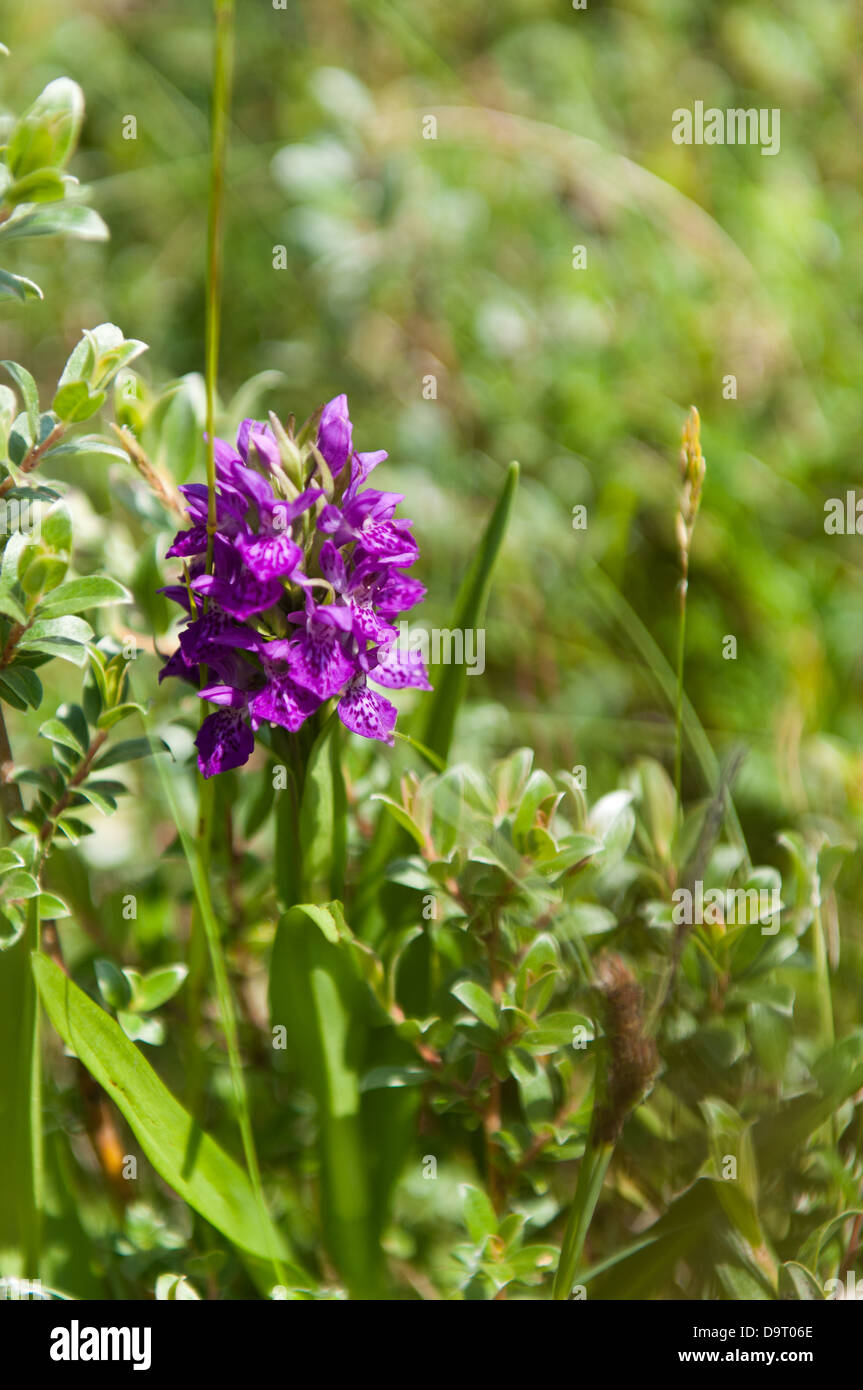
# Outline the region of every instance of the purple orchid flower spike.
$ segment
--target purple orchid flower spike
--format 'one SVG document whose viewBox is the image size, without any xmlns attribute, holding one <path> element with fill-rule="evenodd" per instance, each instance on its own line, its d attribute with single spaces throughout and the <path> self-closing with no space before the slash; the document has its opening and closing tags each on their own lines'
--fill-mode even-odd
<svg viewBox="0 0 863 1390">
<path fill-rule="evenodd" d="M 264 725 L 294 733 L 335 699 L 342 724 L 357 734 L 392 746 L 397 708 L 375 688 L 429 690 L 427 674 L 419 655 L 398 648 L 396 619 L 423 598 L 425 587 L 406 573 L 419 554 L 408 522 L 394 515 L 402 496 L 366 487 L 370 473 L 387 457 L 385 452 L 355 453 L 347 399 L 343 394 L 326 403 L 321 416 L 315 444 L 296 445 L 302 483 L 284 473 L 275 433 L 267 424 L 248 419 L 241 423 L 235 448 L 222 440 L 214 440 L 216 470 L 215 531 L 208 563 L 209 492 L 202 483 L 183 485 L 191 525 L 176 536 L 167 554 L 184 562 L 184 581 L 162 589 L 188 615 L 178 649 L 166 661 L 159 678 L 178 677 L 200 688 L 199 697 L 216 708 L 203 719 L 196 741 L 199 769 L 206 778 L 244 765 L 254 751 L 255 735 Z M 317 485 L 318 454 L 325 459 L 335 484 L 330 502 Z"/>
</svg>

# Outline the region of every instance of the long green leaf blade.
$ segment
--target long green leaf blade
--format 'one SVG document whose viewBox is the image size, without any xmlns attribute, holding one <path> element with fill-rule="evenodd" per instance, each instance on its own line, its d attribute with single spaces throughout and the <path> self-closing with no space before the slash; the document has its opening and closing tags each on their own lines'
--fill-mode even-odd
<svg viewBox="0 0 863 1390">
<path fill-rule="evenodd" d="M 156 1171 L 188 1204 L 242 1250 L 266 1260 L 272 1256 L 271 1237 L 246 1174 L 194 1120 L 174 1098 L 135 1045 L 126 1038 L 119 1026 L 44 954 L 33 953 L 32 968 L 43 1005 L 58 1033 L 117 1105 Z M 282 1237 L 277 1235 L 280 1259 L 290 1258 Z"/>
<path fill-rule="evenodd" d="M 41 1233 L 41 1132 L 39 1108 L 39 1022 L 35 988 L 28 967 L 28 953 L 35 940 L 35 919 L 18 941 L 0 955 L 0 1131 L 4 1136 L 3 1175 L 0 1185 L 0 1260 L 3 1274 L 39 1278 L 39 1250 Z"/>
<path fill-rule="evenodd" d="M 493 572 L 506 532 L 518 484 L 519 464 L 514 462 L 509 465 L 503 489 L 458 594 L 452 620 L 452 629 L 464 632 L 478 627 L 483 619 L 491 586 Z M 418 739 L 432 751 L 445 760 L 449 751 L 459 709 L 465 694 L 467 673 L 465 665 L 452 663 L 431 668 L 430 677 L 435 692 L 424 705 Z"/>
<path fill-rule="evenodd" d="M 452 629 L 463 631 L 477 627 L 483 620 L 495 564 L 503 542 L 518 485 L 519 465 L 515 461 L 509 466 L 503 488 L 457 597 L 452 619 Z M 385 908 L 380 901 L 386 865 L 401 852 L 409 853 L 407 834 L 397 826 L 387 813 L 378 819 L 374 842 L 368 854 L 352 911 L 357 930 L 366 940 L 375 941 L 386 931 L 389 916 L 398 917 L 397 902 L 413 901 L 397 891 L 390 895 L 391 901 Z M 465 666 L 450 664 L 433 667 L 430 673 L 435 692 L 423 702 L 415 738 L 410 740 L 426 760 L 438 759 L 446 763 L 459 709 L 464 696 L 467 675 Z"/>
</svg>

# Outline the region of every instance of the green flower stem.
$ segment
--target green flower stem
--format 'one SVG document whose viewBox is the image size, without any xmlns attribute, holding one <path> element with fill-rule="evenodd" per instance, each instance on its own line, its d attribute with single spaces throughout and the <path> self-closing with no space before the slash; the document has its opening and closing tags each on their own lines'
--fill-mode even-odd
<svg viewBox="0 0 863 1390">
<path fill-rule="evenodd" d="M 201 929 L 205 939 L 215 984 L 246 1165 L 264 1225 L 269 1231 L 273 1270 L 277 1284 L 288 1282 L 278 1256 L 275 1231 L 265 1203 L 241 1059 L 236 1014 L 223 950 L 210 894 L 211 860 L 215 789 L 212 781 L 201 781 L 196 844 L 192 842 L 181 821 L 173 791 L 159 762 L 162 783 L 180 835 L 192 877 L 197 909 L 190 940 L 189 958 L 193 1006 L 190 1024 L 197 1036 L 202 989 L 202 964 Z M 218 374 L 223 251 L 224 198 L 228 116 L 232 81 L 234 0 L 214 0 L 215 30 L 208 237 L 205 368 L 206 384 L 208 523 L 207 568 L 211 573 L 216 526 L 215 421 L 216 386 Z M 197 1038 L 193 1036 L 193 1057 Z"/>
<path fill-rule="evenodd" d="M 207 568 L 212 569 L 213 536 L 216 530 L 215 463 L 215 404 L 219 354 L 224 232 L 224 200 L 228 118 L 233 68 L 234 0 L 214 0 L 215 25 L 214 74 L 211 126 L 210 196 L 209 202 L 205 364 L 207 435 L 208 535 Z"/>
<path fill-rule="evenodd" d="M 227 1045 L 230 1071 L 246 1165 L 263 1221 L 270 1237 L 271 1257 L 276 1284 L 286 1285 L 287 1278 L 277 1253 L 277 1241 L 265 1200 L 252 1127 L 249 1101 L 240 1056 L 236 1016 L 217 924 L 209 895 L 209 888 L 200 857 L 194 854 L 194 846 L 189 862 L 207 942 L 219 1006 L 221 1021 Z"/>
<path fill-rule="evenodd" d="M 721 769 L 709 739 L 683 689 L 682 681 L 678 682 L 669 662 L 639 617 L 596 562 L 586 558 L 582 565 L 584 594 L 609 624 L 616 624 L 627 637 L 641 658 L 662 696 L 672 708 L 676 703 L 676 693 L 681 697 L 682 724 L 691 752 L 701 774 L 703 785 L 710 795 L 714 795 L 721 780 Z M 747 876 L 751 871 L 752 863 L 745 837 L 730 791 L 725 799 L 724 818 L 728 834 L 740 849 L 743 856 L 743 870 Z"/>
<path fill-rule="evenodd" d="M 811 926 L 811 934 L 817 1009 L 819 1021 L 819 1040 L 822 1047 L 831 1047 L 835 1042 L 835 1030 L 832 995 L 826 939 L 821 902 L 820 882 L 817 889 L 818 895 Z M 828 1143 L 835 1148 L 839 1137 L 835 1113 L 830 1119 L 824 1131 Z M 837 1191 L 837 1201 L 842 1199 Z"/>
<path fill-rule="evenodd" d="M 819 901 L 814 911 L 811 930 L 813 955 L 817 993 L 821 1043 L 825 1046 L 832 1045 L 835 1041 L 832 995 L 828 960 L 819 889 Z"/>
<path fill-rule="evenodd" d="M 675 730 L 675 775 L 674 782 L 677 801 L 678 813 L 681 814 L 682 753 L 683 739 L 683 711 L 686 617 L 688 578 L 685 574 L 680 583 L 680 597 L 676 673 Z"/>
</svg>

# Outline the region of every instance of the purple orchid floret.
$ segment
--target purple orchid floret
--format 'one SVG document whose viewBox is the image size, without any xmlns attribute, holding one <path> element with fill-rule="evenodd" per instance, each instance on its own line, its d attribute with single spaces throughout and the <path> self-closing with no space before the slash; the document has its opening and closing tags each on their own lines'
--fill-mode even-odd
<svg viewBox="0 0 863 1390">
<path fill-rule="evenodd" d="M 353 619 L 350 609 L 340 604 L 320 605 L 310 603 L 303 617 L 303 629 L 290 643 L 290 662 L 292 679 L 324 701 L 337 695 L 356 672 L 355 661 L 349 653 L 352 647 Z"/>
<path fill-rule="evenodd" d="M 342 394 L 325 405 L 322 412 L 318 428 L 316 447 L 326 461 L 333 478 L 339 477 L 351 453 L 352 427 L 348 412 L 347 396 Z"/>
<path fill-rule="evenodd" d="M 412 687 L 427 690 L 431 690 L 422 658 L 418 652 L 403 649 L 394 645 L 383 650 L 377 649 L 375 662 L 369 673 L 372 680 L 388 688 L 397 689 Z"/>
<path fill-rule="evenodd" d="M 392 746 L 394 742 L 393 733 L 397 716 L 397 709 L 380 694 L 369 689 L 364 676 L 360 675 L 352 680 L 338 706 L 338 713 L 342 722 L 348 729 L 365 737 L 382 741 Z"/>
<path fill-rule="evenodd" d="M 254 734 L 237 710 L 225 709 L 209 715 L 202 723 L 195 740 L 198 751 L 198 766 L 203 776 L 207 778 L 243 765 L 247 762 L 254 748 Z"/>
<path fill-rule="evenodd" d="M 258 456 L 267 468 L 274 469 L 279 466 L 280 459 L 277 441 L 270 425 L 245 419 L 239 429 L 237 439 L 237 449 L 244 463 L 251 464 L 255 460 L 249 458 L 250 447 L 254 447 Z"/>
<path fill-rule="evenodd" d="M 167 555 L 183 562 L 182 580 L 161 590 L 189 615 L 177 649 L 166 661 L 159 678 L 178 677 L 198 688 L 199 697 L 216 708 L 202 722 L 196 740 L 199 769 L 205 778 L 246 764 L 253 750 L 255 733 L 264 723 L 294 733 L 333 699 L 343 726 L 364 737 L 393 745 L 397 708 L 374 687 L 431 690 L 421 656 L 398 648 L 396 619 L 424 597 L 425 587 L 406 573 L 420 555 L 408 521 L 394 516 L 402 496 L 365 486 L 373 469 L 387 457 L 385 452 L 355 453 L 346 395 L 339 395 L 322 408 L 314 443 L 286 436 L 278 427 L 248 419 L 240 425 L 236 446 L 214 439 L 216 475 L 215 528 L 208 562 L 209 493 L 204 483 L 182 486 L 191 525 L 175 537 Z"/>
</svg>

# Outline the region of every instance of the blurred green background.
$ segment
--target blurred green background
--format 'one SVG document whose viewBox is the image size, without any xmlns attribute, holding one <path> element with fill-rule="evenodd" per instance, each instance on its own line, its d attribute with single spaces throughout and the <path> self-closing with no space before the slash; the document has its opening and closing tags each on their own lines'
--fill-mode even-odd
<svg viewBox="0 0 863 1390">
<path fill-rule="evenodd" d="M 586 765 L 591 799 L 616 784 L 626 763 L 642 752 L 672 761 L 673 719 L 640 635 L 646 630 L 672 662 L 676 628 L 674 519 L 680 430 L 690 403 L 700 407 L 708 472 L 691 565 L 686 689 L 719 755 L 741 743 L 749 750 L 736 790 L 755 860 L 774 857 L 778 828 L 826 816 L 855 831 L 863 809 L 861 539 L 824 534 L 824 502 L 856 486 L 860 432 L 863 110 L 858 3 L 727 3 L 639 0 L 573 10 L 568 0 L 514 0 L 440 7 L 414 0 L 316 0 L 275 9 L 269 0 L 239 0 L 220 387 L 226 403 L 253 374 L 267 372 L 261 406 L 303 417 L 329 396 L 348 391 L 359 447 L 390 449 L 382 480 L 405 494 L 423 551 L 424 624 L 445 626 L 453 593 L 511 457 L 521 460 L 524 481 L 489 612 L 485 676 L 471 681 L 459 748 L 478 760 L 525 741 L 547 766 Z M 21 111 L 49 79 L 65 73 L 82 83 L 89 107 L 81 150 L 73 166 L 112 230 L 108 244 L 28 243 L 19 269 L 46 289 L 44 304 L 4 307 L 4 351 L 51 385 L 81 328 L 108 318 L 152 346 L 141 371 L 155 385 L 202 370 L 211 21 L 209 3 L 7 3 L 3 7 L 3 105 Z M 94 464 L 75 483 L 92 553 L 133 584 L 143 610 L 128 621 L 144 634 L 167 621 L 148 598 L 157 548 L 146 516 L 129 503 L 131 475 Z M 781 109 L 781 152 L 771 159 L 752 146 L 678 146 L 671 141 L 672 110 L 693 104 Z M 203 465 L 194 420 L 184 417 L 160 438 L 160 462 L 182 476 Z M 138 696 L 155 693 L 155 662 L 138 676 Z M 691 762 L 685 776 L 690 797 L 708 790 Z M 856 921 L 851 874 L 846 874 L 845 924 Z M 737 637 L 737 660 L 722 659 L 723 637 Z M 575 505 L 588 507 L 587 529 L 572 529 Z M 722 398 L 726 376 L 737 377 L 737 400 Z M 587 268 L 573 269 L 573 247 L 586 247 Z"/>
</svg>

